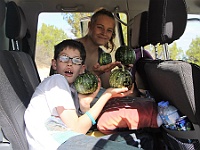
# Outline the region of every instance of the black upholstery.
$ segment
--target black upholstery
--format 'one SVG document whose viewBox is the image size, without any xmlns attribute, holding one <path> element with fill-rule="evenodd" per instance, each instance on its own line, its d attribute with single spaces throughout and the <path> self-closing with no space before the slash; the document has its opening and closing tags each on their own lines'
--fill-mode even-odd
<svg viewBox="0 0 200 150">
<path fill-rule="evenodd" d="M 18 7 L 15 2 L 11 1 L 6 4 L 7 9 L 6 18 L 6 36 L 10 39 L 18 40 L 23 38 L 25 35 L 27 31 L 27 25 L 25 19 L 24 13 L 22 12 L 21 8 Z"/>
<path fill-rule="evenodd" d="M 37 71 L 35 67 L 35 64 L 30 55 L 22 51 L 18 51 L 0 50 L 0 126 L 2 129 L 4 136 L 11 144 L 12 149 L 17 150 L 28 150 L 28 145 L 25 133 L 24 113 L 30 101 L 32 95 L 36 87 L 40 82 L 39 76 Z M 16 40 L 20 40 L 24 37 L 28 27 L 24 25 L 25 21 L 22 10 L 12 1 L 7 3 L 6 26 L 6 33 L 7 37 Z M 1 143 L 0 146 L 1 149 Z"/>
<path fill-rule="evenodd" d="M 37 70 L 36 71 L 30 55 L 23 52 L 15 51 L 11 51 L 1 50 L 0 53 L 0 110 L 0 125 L 6 138 L 12 145 L 13 149 L 27 150 L 27 143 L 24 131 L 25 126 L 24 121 L 24 112 L 30 101 L 32 95 L 36 87 L 40 82 L 38 79 Z"/>
<path fill-rule="evenodd" d="M 200 95 L 199 91 L 200 87 L 200 67 L 196 65 L 181 61 L 165 60 L 153 60 L 141 59 L 137 64 L 137 70 L 142 78 L 146 82 L 146 86 L 157 102 L 164 100 L 168 101 L 178 109 L 181 115 L 186 115 L 189 119 L 193 125 L 194 129 L 190 131 L 180 131 L 170 130 L 163 128 L 169 134 L 176 138 L 187 139 L 198 139 L 200 142 Z M 161 44 L 170 43 L 178 39 L 183 33 L 185 29 L 187 18 L 187 13 L 185 1 L 181 0 L 150 0 L 149 11 L 149 21 L 148 31 L 149 35 L 148 37 L 149 43 L 155 45 L 160 43 Z"/>
<path fill-rule="evenodd" d="M 131 47 L 134 48 L 141 48 L 139 47 L 144 46 L 149 44 L 148 41 L 148 12 L 146 11 L 143 12 L 137 15 L 133 18 L 133 23 L 131 27 Z"/>
<path fill-rule="evenodd" d="M 200 78 L 197 77 L 198 74 L 200 74 L 200 69 L 197 65 L 192 65 L 188 63 L 180 61 L 165 61 L 161 62 L 157 61 L 152 62 L 154 63 L 148 63 L 146 64 L 144 69 L 147 73 L 147 78 L 152 80 L 148 80 L 148 84 L 154 96 L 157 101 L 166 100 L 170 101 L 174 105 L 178 108 L 181 113 L 186 115 L 193 123 L 198 124 L 199 124 L 200 118 L 196 117 L 200 115 L 200 110 L 196 109 L 200 107 L 200 101 L 198 101 L 198 98 L 200 98 L 200 93 L 194 92 L 198 90 L 200 87 Z M 156 76 L 155 74 L 154 72 L 156 72 Z"/>
<path fill-rule="evenodd" d="M 5 10 L 6 12 L 5 8 L 5 4 L 4 0 L 0 0 L 0 28 L 3 23 L 5 18 Z"/>
<path fill-rule="evenodd" d="M 169 44 L 178 39 L 184 33 L 186 25 L 187 19 L 187 15 L 186 4 L 184 0 L 150 0 L 148 13 L 149 11 L 148 21 L 149 19 L 148 26 L 148 39 L 151 44 L 155 45 L 159 43 L 162 44 L 167 43 Z"/>
<path fill-rule="evenodd" d="M 176 107 L 179 111 L 180 115 L 186 115 L 192 123 L 194 127 L 194 130 L 186 132 L 174 131 L 168 130 L 167 132 L 171 134 L 175 137 L 186 139 L 196 139 L 200 140 L 200 103 L 199 98 L 200 100 L 200 94 L 198 91 L 200 88 L 200 77 L 199 79 L 200 71 L 200 67 L 196 65 L 181 61 L 175 61 L 167 60 L 169 61 L 153 60 L 140 60 L 137 65 L 137 70 L 141 76 L 144 81 L 145 79 L 148 88 L 151 93 L 154 97 L 157 102 L 164 100 L 169 102 Z"/>
<path fill-rule="evenodd" d="M 17 52 L 5 51 L 1 50 L 0 53 L 0 90 L 0 125 L 6 138 L 7 138 L 12 145 L 13 149 L 27 150 L 27 143 L 24 131 L 25 126 L 24 123 L 24 112 L 30 101 L 32 95 L 36 87 L 40 82 L 37 77 L 37 71 L 36 71 L 31 58 L 29 55 L 23 52 Z"/>
<path fill-rule="evenodd" d="M 133 23 L 131 26 L 131 41 L 130 43 L 132 48 L 134 48 L 136 54 L 136 58 L 134 66 L 132 70 L 133 80 L 135 80 L 136 83 L 138 88 L 141 89 L 145 89 L 147 86 L 145 81 L 140 78 L 141 75 L 138 76 L 137 72 L 136 71 L 136 65 L 138 60 L 146 58 L 149 59 L 153 59 L 150 53 L 146 50 L 144 50 L 144 46 L 148 45 L 149 44 L 148 37 L 148 13 L 149 12 L 145 11 L 141 13 L 136 15 L 133 19 Z"/>
<path fill-rule="evenodd" d="M 10 39 L 9 50 L 16 50 L 23 51 L 27 53 L 33 58 L 34 56 L 32 51 L 30 48 L 28 40 L 29 40 L 30 36 L 29 30 L 28 30 L 25 16 L 22 10 L 19 6 L 17 6 L 15 2 L 11 1 L 6 4 L 7 9 L 6 18 L 6 36 Z"/>
</svg>

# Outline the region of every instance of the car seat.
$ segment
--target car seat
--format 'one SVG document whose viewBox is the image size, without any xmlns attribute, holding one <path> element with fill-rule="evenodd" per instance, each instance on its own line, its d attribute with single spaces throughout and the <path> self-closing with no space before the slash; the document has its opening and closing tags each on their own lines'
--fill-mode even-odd
<svg viewBox="0 0 200 150">
<path fill-rule="evenodd" d="M 5 13 L 6 9 L 5 8 L 5 4 L 4 0 L 0 0 L 0 28 L 4 22 L 5 17 Z"/>
<path fill-rule="evenodd" d="M 200 87 L 200 81 L 199 77 L 200 73 L 200 69 L 197 65 L 189 63 L 183 61 L 163 60 L 156 59 L 158 60 L 143 60 L 137 63 L 137 68 L 140 75 L 141 73 L 147 82 L 149 90 L 154 97 L 157 102 L 164 100 L 168 101 L 178 109 L 181 115 L 186 115 L 193 126 L 193 129 L 189 131 L 184 131 L 170 130 L 164 127 L 163 128 L 163 132 L 170 149 L 200 149 L 199 141 L 200 141 L 200 101 L 199 103 L 200 94 L 198 91 Z M 186 4 L 184 0 L 150 0 L 148 22 L 148 40 L 152 45 L 163 44 L 167 51 L 167 45 L 180 38 L 182 35 L 185 29 L 187 21 L 187 15 Z"/>
<path fill-rule="evenodd" d="M 131 47 L 135 50 L 136 55 L 136 59 L 134 65 L 131 72 L 133 76 L 133 80 L 136 82 L 137 88 L 141 89 L 145 89 L 147 85 L 146 86 L 146 82 L 142 81 L 136 70 L 136 66 L 137 62 L 141 59 L 150 59 L 152 60 L 153 58 L 149 52 L 147 51 L 149 50 L 145 50 L 144 47 L 145 46 L 149 44 L 148 37 L 148 14 L 147 10 L 136 15 L 133 19 L 133 21 L 130 27 L 131 33 L 130 37 L 131 41 L 130 43 Z"/>
<path fill-rule="evenodd" d="M 26 21 L 23 13 L 21 9 L 12 1 L 11 1 L 6 4 L 7 9 L 6 16 L 6 36 L 12 40 L 12 45 L 13 51 L 12 49 L 8 50 L 0 50 L 0 124 L 2 133 L 6 142 L 2 141 L 0 144 L 0 149 L 2 149 L 6 146 L 1 146 L 6 144 L 7 149 L 22 150 L 28 150 L 28 145 L 25 133 L 24 113 L 30 101 L 32 95 L 36 87 L 40 83 L 40 79 L 38 77 L 38 73 L 36 69 L 33 61 L 30 55 L 24 52 L 20 51 L 21 49 L 15 45 L 17 40 L 21 40 L 26 34 L 27 30 L 27 26 L 25 25 Z"/>
</svg>

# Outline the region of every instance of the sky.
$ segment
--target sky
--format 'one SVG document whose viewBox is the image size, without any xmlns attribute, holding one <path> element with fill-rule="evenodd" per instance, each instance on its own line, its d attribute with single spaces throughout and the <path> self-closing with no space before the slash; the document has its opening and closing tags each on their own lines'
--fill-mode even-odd
<svg viewBox="0 0 200 150">
<path fill-rule="evenodd" d="M 180 38 L 179 40 L 176 40 L 176 42 L 181 49 L 186 50 L 189 48 L 189 44 L 190 44 L 193 38 L 194 40 L 197 36 L 200 37 L 200 22 L 198 21 L 190 21 L 192 22 L 188 22 L 186 28 L 185 32 L 184 33 Z M 200 20 L 200 15 L 196 16 L 198 17 Z M 196 17 L 192 15 L 191 15 L 189 16 L 192 17 Z"/>
<path fill-rule="evenodd" d="M 68 25 L 67 21 L 63 19 L 63 15 L 60 13 L 51 13 L 51 15 L 48 14 L 50 13 L 41 13 L 39 17 L 38 28 L 38 30 L 41 26 L 43 22 L 44 23 L 48 25 L 53 25 L 60 29 L 63 29 L 70 38 L 74 38 L 74 36 L 70 31 L 71 29 L 70 25 Z M 200 38 L 200 22 L 194 22 L 194 21 L 192 22 L 187 24 L 187 29 L 184 33 L 180 38 L 179 40 L 176 40 L 177 46 L 184 50 L 187 50 L 189 47 L 190 42 L 191 44 L 192 39 L 196 38 L 198 35 Z M 190 17 L 195 17 L 194 15 L 190 15 Z M 200 19 L 200 15 L 198 15 L 199 20 Z"/>
<path fill-rule="evenodd" d="M 71 32 L 70 29 L 71 31 L 71 27 L 72 26 L 68 25 L 67 21 L 63 19 L 63 15 L 60 13 L 41 13 L 39 16 L 38 24 L 38 28 L 39 30 L 42 25 L 42 23 L 44 23 L 48 25 L 53 25 L 58 28 L 61 29 L 63 29 L 67 35 L 71 38 L 74 38 L 74 36 Z"/>
</svg>

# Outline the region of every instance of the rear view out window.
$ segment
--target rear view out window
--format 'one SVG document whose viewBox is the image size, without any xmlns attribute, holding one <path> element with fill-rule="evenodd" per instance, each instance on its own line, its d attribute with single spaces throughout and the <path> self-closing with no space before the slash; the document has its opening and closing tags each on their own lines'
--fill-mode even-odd
<svg viewBox="0 0 200 150">
<path fill-rule="evenodd" d="M 54 46 L 60 42 L 65 39 L 74 39 L 79 38 L 83 36 L 87 33 L 88 23 L 92 14 L 93 13 L 41 13 L 39 16 L 37 32 L 36 47 L 36 52 L 35 59 L 37 67 L 41 80 L 42 80 L 48 76 L 49 76 L 50 69 L 51 63 L 51 59 L 53 58 Z M 126 26 L 122 26 L 124 37 L 125 44 L 127 40 L 127 35 L 126 37 L 127 32 L 127 28 Z M 115 40 L 116 49 L 120 44 L 118 38 L 119 40 L 118 32 Z M 126 16 L 122 13 L 120 16 L 125 23 L 126 21 Z"/>
</svg>

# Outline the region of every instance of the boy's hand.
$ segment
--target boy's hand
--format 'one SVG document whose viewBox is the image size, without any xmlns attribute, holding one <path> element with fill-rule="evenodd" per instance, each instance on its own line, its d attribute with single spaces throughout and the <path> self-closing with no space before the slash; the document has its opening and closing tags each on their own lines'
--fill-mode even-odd
<svg viewBox="0 0 200 150">
<path fill-rule="evenodd" d="M 115 61 L 117 62 L 113 62 L 106 65 L 102 65 L 102 67 L 98 62 L 97 64 L 93 66 L 93 72 L 97 75 L 99 76 L 100 75 L 104 73 L 105 72 L 111 71 L 111 70 L 117 66 L 120 66 L 121 64 L 121 62 Z"/>
<path fill-rule="evenodd" d="M 133 92 L 134 88 L 134 84 L 133 84 L 131 89 L 129 91 L 128 88 L 125 87 L 121 88 L 110 88 L 106 90 L 106 92 L 111 94 L 112 95 L 111 98 L 118 97 L 123 97 L 130 96 Z"/>
<path fill-rule="evenodd" d="M 90 108 L 90 104 L 94 99 L 97 95 L 101 87 L 101 81 L 99 77 L 98 79 L 98 87 L 96 91 L 90 94 L 85 95 L 81 94 L 78 94 L 80 106 L 81 111 L 84 112 L 88 111 Z"/>
</svg>

